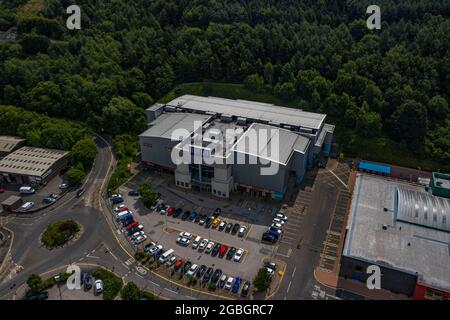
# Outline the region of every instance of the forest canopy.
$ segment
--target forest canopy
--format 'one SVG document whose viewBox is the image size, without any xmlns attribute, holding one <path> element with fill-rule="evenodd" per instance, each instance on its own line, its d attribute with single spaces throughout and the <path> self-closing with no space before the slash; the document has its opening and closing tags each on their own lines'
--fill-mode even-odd
<svg viewBox="0 0 450 320">
<path fill-rule="evenodd" d="M 253 91 L 273 94 L 285 101 L 296 101 L 299 108 L 328 114 L 331 121 L 339 125 L 341 144 L 360 138 L 382 137 L 394 141 L 418 156 L 436 160 L 447 165 L 450 161 L 450 113 L 448 104 L 450 89 L 450 2 L 434 0 L 398 1 L 381 0 L 377 3 L 382 9 L 382 30 L 367 30 L 365 19 L 369 1 L 315 0 L 250 0 L 246 1 L 230 0 L 120 0 L 76 1 L 82 10 L 82 29 L 70 31 L 65 28 L 66 10 L 72 1 L 42 0 L 42 8 L 30 9 L 25 0 L 3 0 L 0 5 L 0 31 L 16 26 L 20 35 L 16 41 L 0 42 L 0 104 L 11 105 L 54 116 L 84 121 L 93 128 L 113 135 L 136 134 L 145 127 L 144 109 L 180 83 L 202 81 L 241 83 Z"/>
</svg>

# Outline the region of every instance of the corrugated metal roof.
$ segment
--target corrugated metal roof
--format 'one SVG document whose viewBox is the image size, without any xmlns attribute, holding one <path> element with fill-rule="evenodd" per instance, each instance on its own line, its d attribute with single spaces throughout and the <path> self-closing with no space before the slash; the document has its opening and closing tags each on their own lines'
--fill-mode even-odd
<svg viewBox="0 0 450 320">
<path fill-rule="evenodd" d="M 443 198 L 434 196 L 424 192 L 409 190 L 399 188 L 397 189 L 398 199 L 398 204 L 397 219 L 403 221 L 441 230 L 450 231 L 450 200 Z"/>
<path fill-rule="evenodd" d="M 10 136 L 0 136 L 0 152 L 10 152 L 15 149 L 17 145 L 25 141 L 26 140 L 18 137 Z"/>
<path fill-rule="evenodd" d="M 276 122 L 293 126 L 300 126 L 305 128 L 320 129 L 326 116 L 325 114 L 321 114 L 303 111 L 299 109 L 290 108 L 278 106 L 272 104 L 243 100 L 236 100 L 213 97 L 205 97 L 190 95 L 184 95 L 171 101 L 166 105 L 182 108 L 207 112 L 213 112 L 223 114 L 225 113 L 240 117 L 251 119 Z"/>
<path fill-rule="evenodd" d="M 177 129 L 185 129 L 190 133 L 194 131 L 195 122 L 199 122 L 200 127 L 211 117 L 207 115 L 187 113 L 164 113 L 152 122 L 150 123 L 150 127 L 139 136 L 142 137 L 159 137 L 164 138 L 171 139 L 172 132 Z"/>
</svg>

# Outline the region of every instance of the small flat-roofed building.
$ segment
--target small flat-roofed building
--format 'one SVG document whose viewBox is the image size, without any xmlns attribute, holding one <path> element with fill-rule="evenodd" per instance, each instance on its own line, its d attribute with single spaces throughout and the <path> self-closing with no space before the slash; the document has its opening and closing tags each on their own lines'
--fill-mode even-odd
<svg viewBox="0 0 450 320">
<path fill-rule="evenodd" d="M 450 199 L 450 174 L 439 173 L 437 172 L 433 172 L 431 180 L 431 186 L 433 195 L 443 197 Z"/>
<path fill-rule="evenodd" d="M 23 203 L 23 202 L 22 198 L 18 196 L 12 195 L 3 201 L 1 204 L 4 209 L 4 210 L 11 211 L 12 211 L 20 207 Z"/>
<path fill-rule="evenodd" d="M 434 196 L 426 191 L 424 186 L 392 180 L 379 176 L 363 174 L 358 174 L 353 195 L 345 242 L 341 261 L 340 276 L 350 279 L 366 282 L 369 275 L 366 271 L 369 265 L 379 266 L 381 270 L 381 287 L 396 293 L 401 293 L 419 299 L 429 298 L 446 299 L 450 298 L 450 200 Z"/>
<path fill-rule="evenodd" d="M 66 160 L 68 152 L 59 150 L 39 148 L 29 147 L 22 147 L 0 160 L 0 177 L 4 182 L 12 184 L 30 185 L 34 185 L 34 186 L 42 184 L 49 180 L 66 166 Z"/>
<path fill-rule="evenodd" d="M 23 146 L 24 145 L 26 140 L 18 137 L 10 136 L 0 136 L 0 159 L 4 157 L 10 153 Z"/>
</svg>

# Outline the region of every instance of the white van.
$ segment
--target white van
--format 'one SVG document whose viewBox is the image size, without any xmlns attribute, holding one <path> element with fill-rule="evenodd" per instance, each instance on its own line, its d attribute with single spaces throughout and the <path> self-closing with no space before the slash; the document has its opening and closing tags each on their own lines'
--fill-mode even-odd
<svg viewBox="0 0 450 320">
<path fill-rule="evenodd" d="M 200 235 L 199 237 L 198 235 L 192 243 L 192 247 L 193 249 L 197 249 L 198 245 L 199 246 L 201 239 Z"/>
<path fill-rule="evenodd" d="M 167 250 L 164 254 L 163 253 L 159 259 L 159 262 L 164 263 L 173 255 L 174 251 L 173 249 L 171 249 Z"/>
<path fill-rule="evenodd" d="M 131 214 L 131 211 L 121 211 L 123 212 L 119 212 L 116 216 L 118 220 L 119 219 L 124 216 L 128 214 Z"/>
<path fill-rule="evenodd" d="M 21 188 L 20 186 L 19 192 L 22 194 L 33 194 L 35 191 L 35 189 L 29 186 L 22 186 Z"/>
</svg>

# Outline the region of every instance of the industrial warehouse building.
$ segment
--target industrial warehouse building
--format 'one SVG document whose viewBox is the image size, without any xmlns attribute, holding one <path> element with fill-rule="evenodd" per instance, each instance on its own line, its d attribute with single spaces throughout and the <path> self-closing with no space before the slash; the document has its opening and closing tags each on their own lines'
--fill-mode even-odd
<svg viewBox="0 0 450 320">
<path fill-rule="evenodd" d="M 22 147 L 0 160 L 0 178 L 3 183 L 36 186 L 44 184 L 57 174 L 62 169 L 66 166 L 67 156 L 68 152 L 59 150 L 39 148 L 29 147 Z"/>
<path fill-rule="evenodd" d="M 261 196 L 273 198 L 279 200 L 283 198 L 290 178 L 301 183 L 307 169 L 311 168 L 318 158 L 329 155 L 334 130 L 334 126 L 325 123 L 326 115 L 251 101 L 184 95 L 166 104 L 156 104 L 147 109 L 148 129 L 139 136 L 143 163 L 150 166 L 174 172 L 176 185 L 180 187 L 205 191 L 219 197 L 227 198 L 234 190 L 240 190 Z M 173 151 L 187 160 L 182 163 L 173 163 L 172 158 Z M 173 135 L 180 130 L 184 135 Z M 276 170 L 270 174 L 263 174 L 272 171 L 271 167 Z M 275 140 L 280 142 L 278 146 L 274 145 Z M 256 135 L 258 147 L 254 145 Z"/>
<path fill-rule="evenodd" d="M 341 260 L 340 276 L 365 282 L 369 276 L 366 272 L 368 266 L 373 265 L 379 266 L 381 270 L 381 287 L 396 293 L 401 293 L 419 299 L 450 299 L 450 199 L 434 196 L 428 187 L 394 180 L 379 176 L 364 174 L 359 174 L 356 179 L 344 248 Z"/>
<path fill-rule="evenodd" d="M 18 137 L 10 136 L 0 136 L 0 159 L 4 157 L 10 153 L 23 146 L 24 145 L 26 140 Z"/>
</svg>

